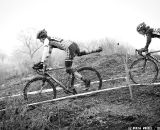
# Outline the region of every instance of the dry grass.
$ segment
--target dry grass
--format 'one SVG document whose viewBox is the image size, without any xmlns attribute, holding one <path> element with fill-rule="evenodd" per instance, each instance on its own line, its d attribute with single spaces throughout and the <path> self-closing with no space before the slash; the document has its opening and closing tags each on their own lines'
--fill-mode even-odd
<svg viewBox="0 0 160 130">
<path fill-rule="evenodd" d="M 8 108 L 6 111 L 0 112 L 0 129 L 7 130 L 13 130 L 24 129 L 36 130 L 69 129 L 69 130 L 80 129 L 84 130 L 89 129 L 110 129 L 108 130 L 122 129 L 124 130 L 133 125 L 140 125 L 140 123 L 143 125 L 154 125 L 155 122 L 158 122 L 158 117 L 160 116 L 155 117 L 155 111 L 151 109 L 151 105 L 147 98 L 140 95 L 141 91 L 147 89 L 145 88 L 139 90 L 135 89 L 134 95 L 138 96 L 135 101 L 131 102 L 129 97 L 129 93 L 128 89 L 116 90 L 111 91 L 87 97 L 83 97 L 75 99 L 71 99 L 59 102 L 48 103 L 36 106 L 27 107 L 25 102 L 22 96 L 14 98 L 10 98 L 9 95 L 5 100 L 0 102 L 3 109 L 4 108 Z M 109 79 L 113 77 L 125 76 L 125 70 L 123 62 L 119 56 L 119 53 L 121 56 L 125 56 L 126 49 L 123 45 L 119 47 L 121 51 L 117 54 L 117 50 L 116 43 L 111 44 L 108 40 L 107 43 L 104 39 L 102 46 L 103 46 L 103 53 L 93 54 L 81 57 L 75 59 L 74 65 L 79 66 L 92 66 L 96 68 L 100 73 L 103 79 Z M 12 94 L 15 90 L 22 91 L 24 83 L 23 81 L 15 83 L 15 81 L 20 79 L 14 78 L 8 84 L 10 85 L 6 85 L 6 89 L 1 87 L 2 92 L 9 91 L 8 94 Z M 113 82 L 113 81 L 103 84 L 103 88 L 114 87 L 123 84 L 124 82 L 123 80 L 119 80 Z M 145 107 L 143 105 L 147 105 L 147 103 L 142 103 L 148 101 L 149 106 L 146 107 L 141 112 L 141 107 Z M 150 111 L 149 115 L 145 114 L 147 107 Z M 22 71 L 27 74 L 30 70 L 25 72 L 22 68 Z M 56 74 L 59 79 L 59 71 Z M 153 119 L 155 120 L 151 123 L 148 122 Z M 24 67 L 27 65 L 25 64 L 20 64 Z M 159 103 L 158 99 L 155 103 Z"/>
</svg>

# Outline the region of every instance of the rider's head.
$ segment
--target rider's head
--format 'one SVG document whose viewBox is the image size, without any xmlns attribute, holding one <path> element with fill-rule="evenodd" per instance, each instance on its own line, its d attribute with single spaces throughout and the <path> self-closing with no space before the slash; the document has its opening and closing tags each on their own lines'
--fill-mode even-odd
<svg viewBox="0 0 160 130">
<path fill-rule="evenodd" d="M 43 39 L 47 38 L 47 31 L 44 29 L 40 31 L 37 33 L 37 39 Z"/>
<path fill-rule="evenodd" d="M 149 26 L 145 26 L 147 25 L 143 22 L 141 23 L 137 26 L 137 32 L 143 35 L 145 35 L 147 30 Z"/>
</svg>

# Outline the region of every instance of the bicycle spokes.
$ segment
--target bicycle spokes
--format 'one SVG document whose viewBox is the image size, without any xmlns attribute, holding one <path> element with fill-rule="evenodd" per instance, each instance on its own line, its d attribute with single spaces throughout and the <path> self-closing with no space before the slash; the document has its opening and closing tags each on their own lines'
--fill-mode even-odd
<svg viewBox="0 0 160 130">
<path fill-rule="evenodd" d="M 142 59 L 139 59 L 133 62 L 133 64 L 131 65 L 129 73 L 130 75 L 131 80 L 135 83 L 143 84 L 146 83 L 151 83 L 155 81 L 157 77 L 158 73 L 158 68 L 156 64 L 153 60 L 141 58 Z"/>
<path fill-rule="evenodd" d="M 24 91 L 24 98 L 30 102 L 42 101 L 45 100 L 51 99 L 55 97 L 56 97 L 56 91 L 55 93 L 56 89 L 55 90 L 54 85 L 50 81 L 45 79 L 44 81 L 43 77 L 38 77 L 36 78 L 35 78 L 26 84 Z"/>
<path fill-rule="evenodd" d="M 101 89 L 102 81 L 101 83 L 101 78 L 99 74 L 95 69 L 91 68 L 87 67 L 89 68 L 85 67 L 87 68 L 84 68 L 78 71 L 78 74 L 79 72 L 82 76 L 84 80 L 78 79 L 75 80 L 74 85 L 75 90 L 76 88 L 77 93 L 81 93 L 91 91 L 95 91 L 99 89 Z"/>
</svg>

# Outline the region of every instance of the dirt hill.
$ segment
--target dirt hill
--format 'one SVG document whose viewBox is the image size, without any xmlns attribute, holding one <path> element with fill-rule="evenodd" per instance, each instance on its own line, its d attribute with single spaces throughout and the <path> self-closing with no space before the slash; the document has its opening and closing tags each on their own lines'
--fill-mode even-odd
<svg viewBox="0 0 160 130">
<path fill-rule="evenodd" d="M 125 88 L 111 90 L 93 95 L 87 96 L 55 102 L 42 104 L 37 106 L 26 107 L 26 103 L 23 99 L 23 96 L 19 96 L 14 98 L 6 98 L 1 101 L 1 108 L 7 108 L 15 106 L 17 108 L 8 109 L 5 111 L 0 112 L 0 129 L 11 130 L 21 129 L 48 130 L 57 129 L 68 130 L 98 130 L 128 130 L 128 128 L 135 127 L 137 128 L 142 126 L 147 128 L 160 126 L 160 89 L 158 85 L 156 86 L 137 86 L 132 87 L 133 94 L 133 98 L 131 101 L 129 90 L 126 86 Z M 115 54 L 111 56 L 106 55 L 99 53 L 101 54 L 93 54 L 81 57 L 76 58 L 75 61 L 74 66 L 91 66 L 97 69 L 100 73 L 103 79 L 107 80 L 108 79 L 121 77 L 125 76 L 125 70 L 122 58 L 126 55 L 121 55 Z M 6 83 L 1 86 L 1 97 L 18 93 L 21 93 L 23 89 L 26 82 L 25 78 L 20 77 L 22 78 L 18 78 L 6 81 Z M 103 83 L 102 89 L 116 87 L 120 86 L 125 85 L 125 80 L 123 79 L 112 81 Z M 130 64 L 134 58 L 132 56 L 128 64 Z M 64 73 L 61 70 L 55 73 Z"/>
</svg>

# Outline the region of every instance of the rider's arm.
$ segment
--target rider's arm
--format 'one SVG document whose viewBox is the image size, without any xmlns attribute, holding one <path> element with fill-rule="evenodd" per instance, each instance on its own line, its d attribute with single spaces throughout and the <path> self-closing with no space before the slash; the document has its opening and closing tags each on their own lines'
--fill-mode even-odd
<svg viewBox="0 0 160 130">
<path fill-rule="evenodd" d="M 45 63 L 47 60 L 50 54 L 49 51 L 49 40 L 47 39 L 45 39 L 44 44 L 44 49 L 43 50 L 41 62 Z"/>
<path fill-rule="evenodd" d="M 145 49 L 148 50 L 148 48 L 151 42 L 152 36 L 150 33 L 146 35 L 147 37 L 146 46 L 145 44 Z"/>
</svg>

